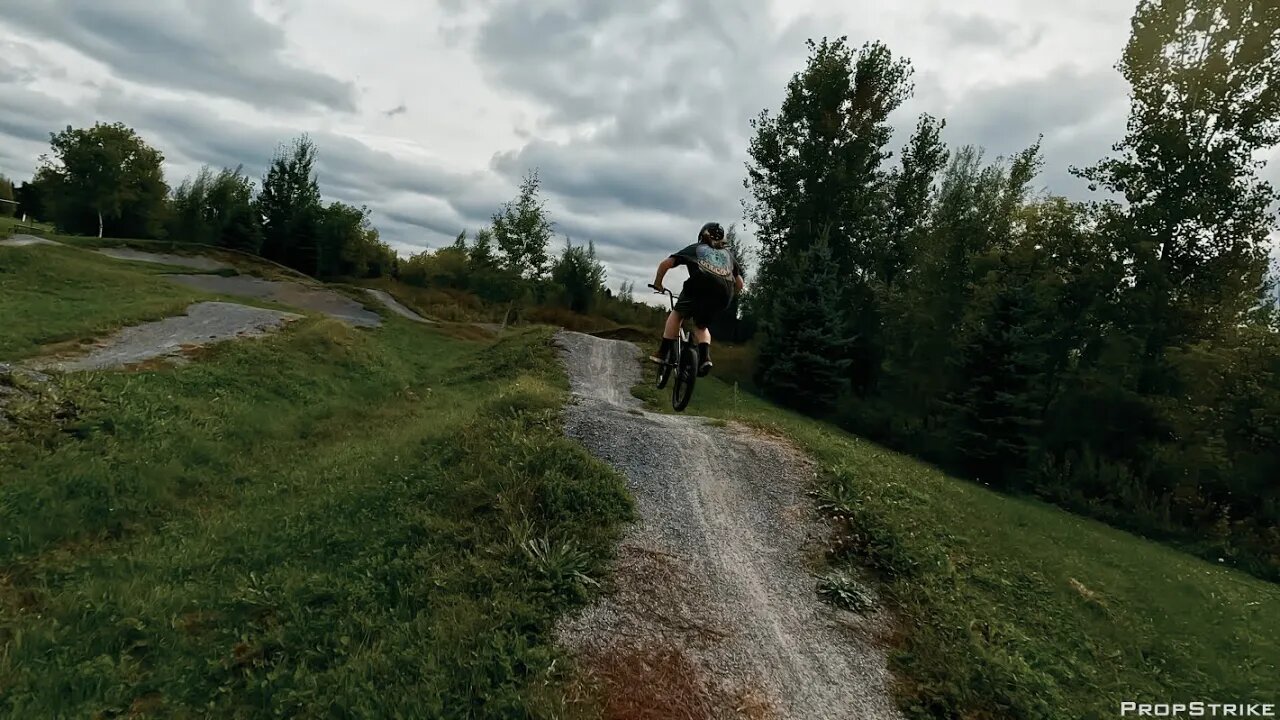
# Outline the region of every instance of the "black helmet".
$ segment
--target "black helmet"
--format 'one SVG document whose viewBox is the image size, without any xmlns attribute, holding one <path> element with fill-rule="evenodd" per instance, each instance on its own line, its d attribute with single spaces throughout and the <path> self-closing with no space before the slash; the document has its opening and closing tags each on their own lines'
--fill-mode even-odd
<svg viewBox="0 0 1280 720">
<path fill-rule="evenodd" d="M 722 248 L 724 244 L 725 232 L 718 222 L 709 222 L 703 225 L 698 235 L 698 241 L 706 243 L 716 248 Z"/>
</svg>

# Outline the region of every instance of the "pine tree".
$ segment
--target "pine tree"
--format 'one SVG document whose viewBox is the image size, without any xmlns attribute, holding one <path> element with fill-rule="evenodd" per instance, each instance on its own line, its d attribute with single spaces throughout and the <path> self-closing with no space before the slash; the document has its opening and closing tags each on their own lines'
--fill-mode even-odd
<svg viewBox="0 0 1280 720">
<path fill-rule="evenodd" d="M 829 411 L 848 385 L 847 372 L 850 361 L 845 356 L 849 341 L 844 336 L 844 323 L 839 312 L 839 284 L 836 267 L 825 237 L 819 236 L 796 260 L 790 272 L 782 274 L 786 282 L 776 295 L 774 314 L 765 328 L 766 338 L 761 347 L 756 378 L 766 393 L 780 402 L 802 410 L 817 412 Z"/>
</svg>

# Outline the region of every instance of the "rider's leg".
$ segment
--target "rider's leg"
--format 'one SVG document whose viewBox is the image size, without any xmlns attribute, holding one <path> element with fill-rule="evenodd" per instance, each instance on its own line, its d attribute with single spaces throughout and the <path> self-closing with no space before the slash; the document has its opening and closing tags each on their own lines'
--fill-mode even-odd
<svg viewBox="0 0 1280 720">
<path fill-rule="evenodd" d="M 673 340 L 678 337 L 680 327 L 683 319 L 679 312 L 673 310 L 669 315 L 665 324 L 663 338 Z"/>
<path fill-rule="evenodd" d="M 667 362 L 667 359 L 675 340 L 678 336 L 679 331 L 682 321 L 681 315 L 677 312 L 673 310 L 669 315 L 665 324 L 662 341 L 657 352 L 649 358 L 654 362 L 660 364 Z"/>
<path fill-rule="evenodd" d="M 710 356 L 711 333 L 708 327 L 696 327 L 693 336 L 694 341 L 697 345 L 699 357 L 699 375 L 704 376 L 709 373 L 713 365 Z"/>
</svg>

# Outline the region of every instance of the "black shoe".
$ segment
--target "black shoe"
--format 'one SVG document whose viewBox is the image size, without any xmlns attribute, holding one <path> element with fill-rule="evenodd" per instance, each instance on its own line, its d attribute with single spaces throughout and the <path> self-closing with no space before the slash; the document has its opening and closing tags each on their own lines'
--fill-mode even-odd
<svg viewBox="0 0 1280 720">
<path fill-rule="evenodd" d="M 709 355 L 709 343 L 703 343 L 698 345 L 698 354 L 699 360 L 698 377 L 704 377 L 711 371 L 713 364 Z"/>
<path fill-rule="evenodd" d="M 698 372 L 698 377 L 705 377 L 710 373 L 714 365 L 711 360 L 707 359 L 701 363 Z"/>
</svg>

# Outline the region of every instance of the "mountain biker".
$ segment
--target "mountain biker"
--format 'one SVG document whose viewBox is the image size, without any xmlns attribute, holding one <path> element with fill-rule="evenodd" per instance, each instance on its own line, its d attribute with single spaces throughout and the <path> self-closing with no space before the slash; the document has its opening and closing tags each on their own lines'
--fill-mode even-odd
<svg viewBox="0 0 1280 720">
<path fill-rule="evenodd" d="M 692 317 L 696 328 L 693 337 L 698 349 L 699 364 L 698 376 L 706 376 L 713 366 L 710 356 L 711 335 L 708 324 L 731 305 L 736 293 L 740 293 L 744 285 L 743 275 L 736 259 L 729 248 L 725 247 L 725 232 L 718 222 L 707 222 L 699 232 L 697 242 L 669 256 L 658 267 L 653 287 L 658 292 L 664 292 L 663 278 L 671 268 L 683 265 L 689 267 L 689 276 L 666 322 L 661 343 L 656 354 L 649 358 L 657 364 L 665 363 L 685 317 Z"/>
</svg>

